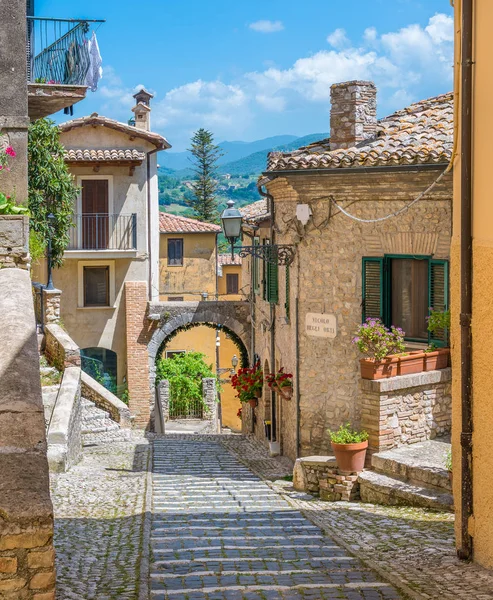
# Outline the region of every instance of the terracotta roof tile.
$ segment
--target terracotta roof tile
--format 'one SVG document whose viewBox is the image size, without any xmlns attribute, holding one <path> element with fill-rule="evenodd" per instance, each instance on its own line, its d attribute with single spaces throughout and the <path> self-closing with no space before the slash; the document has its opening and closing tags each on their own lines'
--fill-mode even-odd
<svg viewBox="0 0 493 600">
<path fill-rule="evenodd" d="M 160 224 L 160 233 L 218 233 L 221 231 L 221 227 L 214 224 L 203 222 L 193 219 L 167 213 L 161 212 L 159 216 Z"/>
<path fill-rule="evenodd" d="M 69 162 L 88 162 L 92 161 L 97 162 L 124 161 L 141 162 L 145 160 L 145 153 L 133 148 L 121 149 L 123 148 L 103 149 L 71 148 L 66 150 L 65 160 Z"/>
<path fill-rule="evenodd" d="M 400 165 L 449 163 L 451 157 L 453 144 L 453 92 L 445 94 L 415 103 L 408 107 L 378 121 L 376 135 L 351 148 L 345 149 L 331 150 L 329 138 L 320 141 L 292 152 L 271 152 L 268 157 L 268 171 L 276 171 L 299 169 L 360 167 Z"/>
<path fill-rule="evenodd" d="M 265 219 L 270 218 L 270 213 L 267 212 L 267 200 L 264 198 L 260 200 L 244 206 L 239 209 L 245 222 L 252 222 L 259 221 Z"/>
<path fill-rule="evenodd" d="M 218 254 L 218 265 L 222 266 L 235 265 L 241 265 L 242 263 L 242 259 L 239 255 L 235 255 L 233 260 L 230 253 L 225 253 L 227 254 Z"/>
<path fill-rule="evenodd" d="M 167 149 L 171 147 L 168 141 L 162 136 L 156 133 L 137 128 L 94 113 L 89 116 L 79 118 L 68 121 L 59 125 L 59 128 L 62 133 L 67 132 L 80 127 L 89 126 L 97 127 L 98 126 L 104 126 L 121 132 L 127 134 L 131 137 L 140 138 L 144 139 L 155 145 L 159 149 Z"/>
</svg>

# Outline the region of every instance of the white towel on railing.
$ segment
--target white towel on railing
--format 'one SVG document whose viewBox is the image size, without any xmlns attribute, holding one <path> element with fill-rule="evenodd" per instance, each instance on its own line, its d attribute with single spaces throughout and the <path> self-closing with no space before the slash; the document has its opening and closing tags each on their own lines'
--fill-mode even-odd
<svg viewBox="0 0 493 600">
<path fill-rule="evenodd" d="M 88 48 L 90 60 L 90 65 L 86 77 L 85 83 L 94 93 L 97 89 L 99 80 L 102 76 L 102 60 L 95 32 L 93 32 L 91 38 L 88 43 L 89 47 Z"/>
</svg>

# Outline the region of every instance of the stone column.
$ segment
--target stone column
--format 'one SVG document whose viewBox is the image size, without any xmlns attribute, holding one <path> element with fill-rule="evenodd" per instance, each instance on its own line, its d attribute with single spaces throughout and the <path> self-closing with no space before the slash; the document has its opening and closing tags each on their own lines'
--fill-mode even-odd
<svg viewBox="0 0 493 600">
<path fill-rule="evenodd" d="M 168 421 L 169 417 L 170 388 L 169 380 L 161 380 L 157 387 L 157 401 L 159 404 L 164 424 Z M 156 433 L 165 433 L 165 429 L 161 427 L 159 422 L 155 418 L 155 429 Z"/>
<path fill-rule="evenodd" d="M 204 414 L 204 419 L 212 421 L 213 424 L 217 423 L 218 432 L 220 425 L 218 422 L 218 409 L 216 385 L 216 380 L 213 378 L 205 378 L 202 380 L 203 388 L 203 400 L 206 407 L 206 410 Z"/>
<path fill-rule="evenodd" d="M 2 171 L 0 175 L 0 191 L 8 195 L 15 195 L 18 204 L 27 204 L 27 132 L 29 123 L 28 110 L 27 64 L 26 55 L 26 0 L 14 0 L 2 4 L 2 14 L 0 22 L 0 63 L 2 67 L 0 71 L 0 147 L 13 146 L 17 156 L 10 161 L 10 171 Z"/>
<path fill-rule="evenodd" d="M 42 292 L 43 297 L 44 315 L 44 324 L 48 324 L 59 323 L 60 321 L 61 290 L 56 289 L 50 290 L 43 289 Z"/>
</svg>

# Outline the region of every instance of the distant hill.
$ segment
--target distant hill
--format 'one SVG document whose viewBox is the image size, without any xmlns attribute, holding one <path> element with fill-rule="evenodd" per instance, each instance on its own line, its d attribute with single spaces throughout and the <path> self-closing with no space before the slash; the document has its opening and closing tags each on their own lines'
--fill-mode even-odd
<svg viewBox="0 0 493 600">
<path fill-rule="evenodd" d="M 318 134 L 312 134 L 298 138 L 290 142 L 286 143 L 260 151 L 251 154 L 245 157 L 221 166 L 219 172 L 224 174 L 228 173 L 235 176 L 251 175 L 255 174 L 258 175 L 266 169 L 267 159 L 268 152 L 275 151 L 283 151 L 285 152 L 295 150 L 302 146 L 304 146 L 328 137 L 328 133 L 320 133 Z"/>
<path fill-rule="evenodd" d="M 221 165 L 239 160 L 251 154 L 264 150 L 268 150 L 274 147 L 293 142 L 298 139 L 297 136 L 289 135 L 279 135 L 251 142 L 233 141 L 234 142 L 225 141 L 218 144 L 224 153 L 224 156 L 219 159 L 218 164 Z M 190 153 L 187 151 L 183 152 L 166 152 L 161 155 L 160 162 L 164 168 L 171 169 L 177 171 L 184 170 L 188 170 L 190 163 L 189 159 Z"/>
</svg>

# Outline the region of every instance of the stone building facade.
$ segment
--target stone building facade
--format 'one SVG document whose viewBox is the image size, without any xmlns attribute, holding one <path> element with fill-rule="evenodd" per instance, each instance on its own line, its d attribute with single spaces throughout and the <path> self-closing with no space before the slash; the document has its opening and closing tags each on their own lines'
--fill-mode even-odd
<svg viewBox="0 0 493 600">
<path fill-rule="evenodd" d="M 332 140 L 324 140 L 288 154 L 270 154 L 267 175 L 260 182 L 268 196 L 264 214 L 246 216 L 245 231 L 257 237 L 258 243 L 292 244 L 295 250 L 294 263 L 277 268 L 275 292 L 269 299 L 269 275 L 267 267 L 250 259 L 244 265 L 244 277 L 259 278 L 250 295 L 254 303 L 254 350 L 266 370 L 282 368 L 294 375 L 294 394 L 291 400 L 279 399 L 267 388 L 262 399 L 245 421 L 245 430 L 252 430 L 259 439 L 267 441 L 264 421 L 269 421 L 281 452 L 291 457 L 330 453 L 329 431 L 348 421 L 355 427 L 361 426 L 364 391 L 359 370 L 359 352 L 351 341 L 364 313 L 363 259 L 381 260 L 382 270 L 377 276 L 387 278 L 384 265 L 393 258 L 430 264 L 442 260 L 446 267 L 450 248 L 452 180 L 449 173 L 420 201 L 402 210 L 432 184 L 446 168 L 451 154 L 452 132 L 452 94 L 420 102 L 378 122 L 373 117 L 376 90 L 371 82 L 350 82 L 333 86 L 331 134 L 336 140 L 335 149 Z M 389 294 L 401 285 L 398 277 L 388 282 Z M 330 331 L 319 331 L 320 319 L 331 321 Z M 370 312 L 374 298 L 368 296 L 367 316 L 384 316 Z M 426 347 L 426 341 L 408 342 L 409 347 Z M 428 294 L 418 301 L 429 306 Z M 261 226 L 252 234 L 251 221 Z M 341 208 L 357 218 L 346 217 Z M 395 212 L 397 216 L 379 221 Z"/>
</svg>

